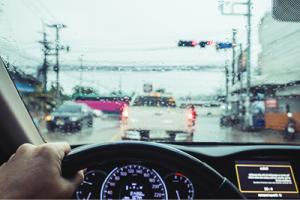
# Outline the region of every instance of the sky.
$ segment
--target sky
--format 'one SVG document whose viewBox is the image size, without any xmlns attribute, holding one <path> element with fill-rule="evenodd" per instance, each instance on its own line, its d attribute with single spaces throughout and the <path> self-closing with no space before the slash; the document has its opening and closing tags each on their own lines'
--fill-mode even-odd
<svg viewBox="0 0 300 200">
<path fill-rule="evenodd" d="M 131 66 L 164 65 L 214 65 L 223 67 L 226 60 L 231 59 L 231 51 L 217 51 L 212 46 L 204 49 L 196 48 L 180 48 L 176 47 L 178 40 L 197 40 L 230 41 L 233 27 L 238 30 L 237 41 L 246 44 L 246 17 L 222 16 L 218 6 L 218 0 L 85 0 L 3 0 L 0 16 L 0 23 L 1 31 L 0 36 L 1 56 L 5 59 L 18 65 L 27 66 L 26 69 L 32 73 L 36 70 L 36 66 L 42 63 L 42 56 L 41 47 L 37 40 L 43 39 L 41 33 L 44 29 L 49 35 L 49 40 L 54 40 L 54 30 L 44 26 L 45 24 L 60 23 L 65 23 L 68 27 L 61 32 L 62 43 L 70 46 L 71 51 L 61 53 L 61 65 L 79 65 L 79 58 L 82 54 L 84 65 L 104 65 L 108 66 L 121 65 Z M 258 25 L 262 17 L 270 8 L 271 0 L 253 0 L 253 54 L 252 63 L 256 65 L 256 57 L 260 50 L 258 39 Z M 211 73 L 203 72 L 200 77 L 209 76 L 199 85 L 208 84 L 202 91 L 210 93 L 223 86 L 223 72 L 212 71 Z M 72 81 L 65 81 L 68 72 L 61 72 L 62 84 L 66 86 L 66 91 L 71 92 Z M 133 83 L 126 87 L 133 90 L 137 83 Z M 54 80 L 54 74 L 50 72 L 50 80 Z M 188 93 L 183 88 L 178 94 Z M 169 75 L 165 76 L 176 80 L 177 75 L 173 77 Z M 120 84 L 115 81 L 113 88 Z M 157 82 L 153 74 L 152 82 Z M 189 87 L 196 85 L 192 81 Z M 175 89 L 176 85 L 169 87 Z"/>
</svg>

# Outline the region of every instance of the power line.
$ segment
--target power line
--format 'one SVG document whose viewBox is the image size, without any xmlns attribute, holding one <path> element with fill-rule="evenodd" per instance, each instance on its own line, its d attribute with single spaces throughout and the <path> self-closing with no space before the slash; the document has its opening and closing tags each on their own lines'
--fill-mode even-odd
<svg viewBox="0 0 300 200">
<path fill-rule="evenodd" d="M 85 52 L 90 53 L 99 53 L 106 52 L 104 53 L 111 52 L 143 52 L 154 51 L 171 50 L 176 49 L 178 48 L 174 45 L 175 46 L 165 47 L 158 47 L 140 48 L 97 48 L 85 48 Z M 81 49 L 80 51 L 82 51 Z"/>
<path fill-rule="evenodd" d="M 43 0 L 39 0 L 35 2 L 39 2 L 37 3 L 41 6 L 40 7 L 44 9 L 48 15 L 49 17 L 50 15 L 50 19 L 51 17 L 53 21 L 59 21 L 57 19 L 47 7 L 44 3 Z"/>
<path fill-rule="evenodd" d="M 37 10 L 32 7 L 32 4 L 28 4 L 28 0 L 27 2 L 25 2 L 22 0 L 21 1 L 25 8 L 29 11 L 29 13 L 34 15 L 43 23 L 45 23 L 46 20 L 45 20 L 44 16 L 40 14 Z"/>
</svg>

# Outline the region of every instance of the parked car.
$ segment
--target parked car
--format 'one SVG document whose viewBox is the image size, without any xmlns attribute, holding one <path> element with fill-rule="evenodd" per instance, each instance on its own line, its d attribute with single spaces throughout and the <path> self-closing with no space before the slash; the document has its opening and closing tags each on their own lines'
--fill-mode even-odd
<svg viewBox="0 0 300 200">
<path fill-rule="evenodd" d="M 93 113 L 91 109 L 87 106 L 86 105 L 73 102 L 66 102 L 60 106 L 53 112 L 45 118 L 48 131 L 52 132 L 58 129 L 65 131 L 72 131 L 77 130 L 79 131 L 85 127 L 92 127 L 93 125 Z"/>
</svg>

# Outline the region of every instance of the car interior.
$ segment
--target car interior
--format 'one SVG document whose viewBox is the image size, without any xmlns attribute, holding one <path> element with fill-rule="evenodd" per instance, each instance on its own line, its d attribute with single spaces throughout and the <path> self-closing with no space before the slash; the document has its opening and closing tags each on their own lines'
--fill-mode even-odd
<svg viewBox="0 0 300 200">
<path fill-rule="evenodd" d="M 85 169 L 85 179 L 73 195 L 73 199 L 118 199 L 122 198 L 133 199 L 276 199 L 299 199 L 298 184 L 300 180 L 300 146 L 295 143 L 265 143 L 249 142 L 245 143 L 233 142 L 186 142 L 164 141 L 160 142 L 142 141 L 120 141 L 104 142 L 98 141 L 93 144 L 71 144 L 73 150 L 64 159 L 62 165 L 62 172 L 64 177 L 70 177 L 79 170 Z M 30 143 L 37 145 L 49 142 L 41 135 L 20 94 L 14 83 L 13 77 L 9 73 L 5 62 L 1 58 L 0 63 L 0 128 L 1 132 L 0 149 L 0 163 L 4 163 L 16 150 L 21 144 Z M 278 6 L 283 1 L 277 0 Z M 282 15 L 277 13 L 277 17 Z"/>
</svg>

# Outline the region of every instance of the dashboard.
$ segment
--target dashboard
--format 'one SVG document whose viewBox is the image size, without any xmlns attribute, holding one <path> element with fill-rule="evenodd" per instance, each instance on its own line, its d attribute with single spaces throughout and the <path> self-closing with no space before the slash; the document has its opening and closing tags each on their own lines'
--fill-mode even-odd
<svg viewBox="0 0 300 200">
<path fill-rule="evenodd" d="M 181 171 L 164 167 L 160 164 L 141 161 L 135 160 L 137 161 L 118 161 L 96 165 L 85 170 L 85 178 L 74 194 L 74 198 L 79 199 L 195 199 L 200 197 L 199 192 L 199 185 L 200 185 L 195 177 L 191 177 Z"/>
<path fill-rule="evenodd" d="M 244 196 L 248 199 L 300 199 L 298 187 L 300 179 L 299 175 L 300 171 L 300 161 L 299 157 L 300 153 L 300 149 L 298 146 L 272 145 L 218 145 L 214 146 L 192 147 L 181 146 L 180 149 L 190 154 L 207 163 L 224 176 L 233 182 Z"/>
<path fill-rule="evenodd" d="M 300 148 L 296 146 L 268 145 L 209 145 L 205 146 L 189 145 L 170 145 L 193 156 L 206 163 L 232 182 L 247 199 L 299 199 L 299 192 L 298 187 L 299 181 L 300 159 L 298 159 L 300 152 Z M 200 179 L 188 171 L 182 170 L 169 165 L 162 160 L 159 162 L 151 162 L 145 159 L 141 160 L 130 160 L 100 161 L 85 170 L 85 178 L 74 194 L 73 198 L 80 199 L 198 199 L 211 197 L 206 192 L 205 188 L 207 180 Z"/>
</svg>

